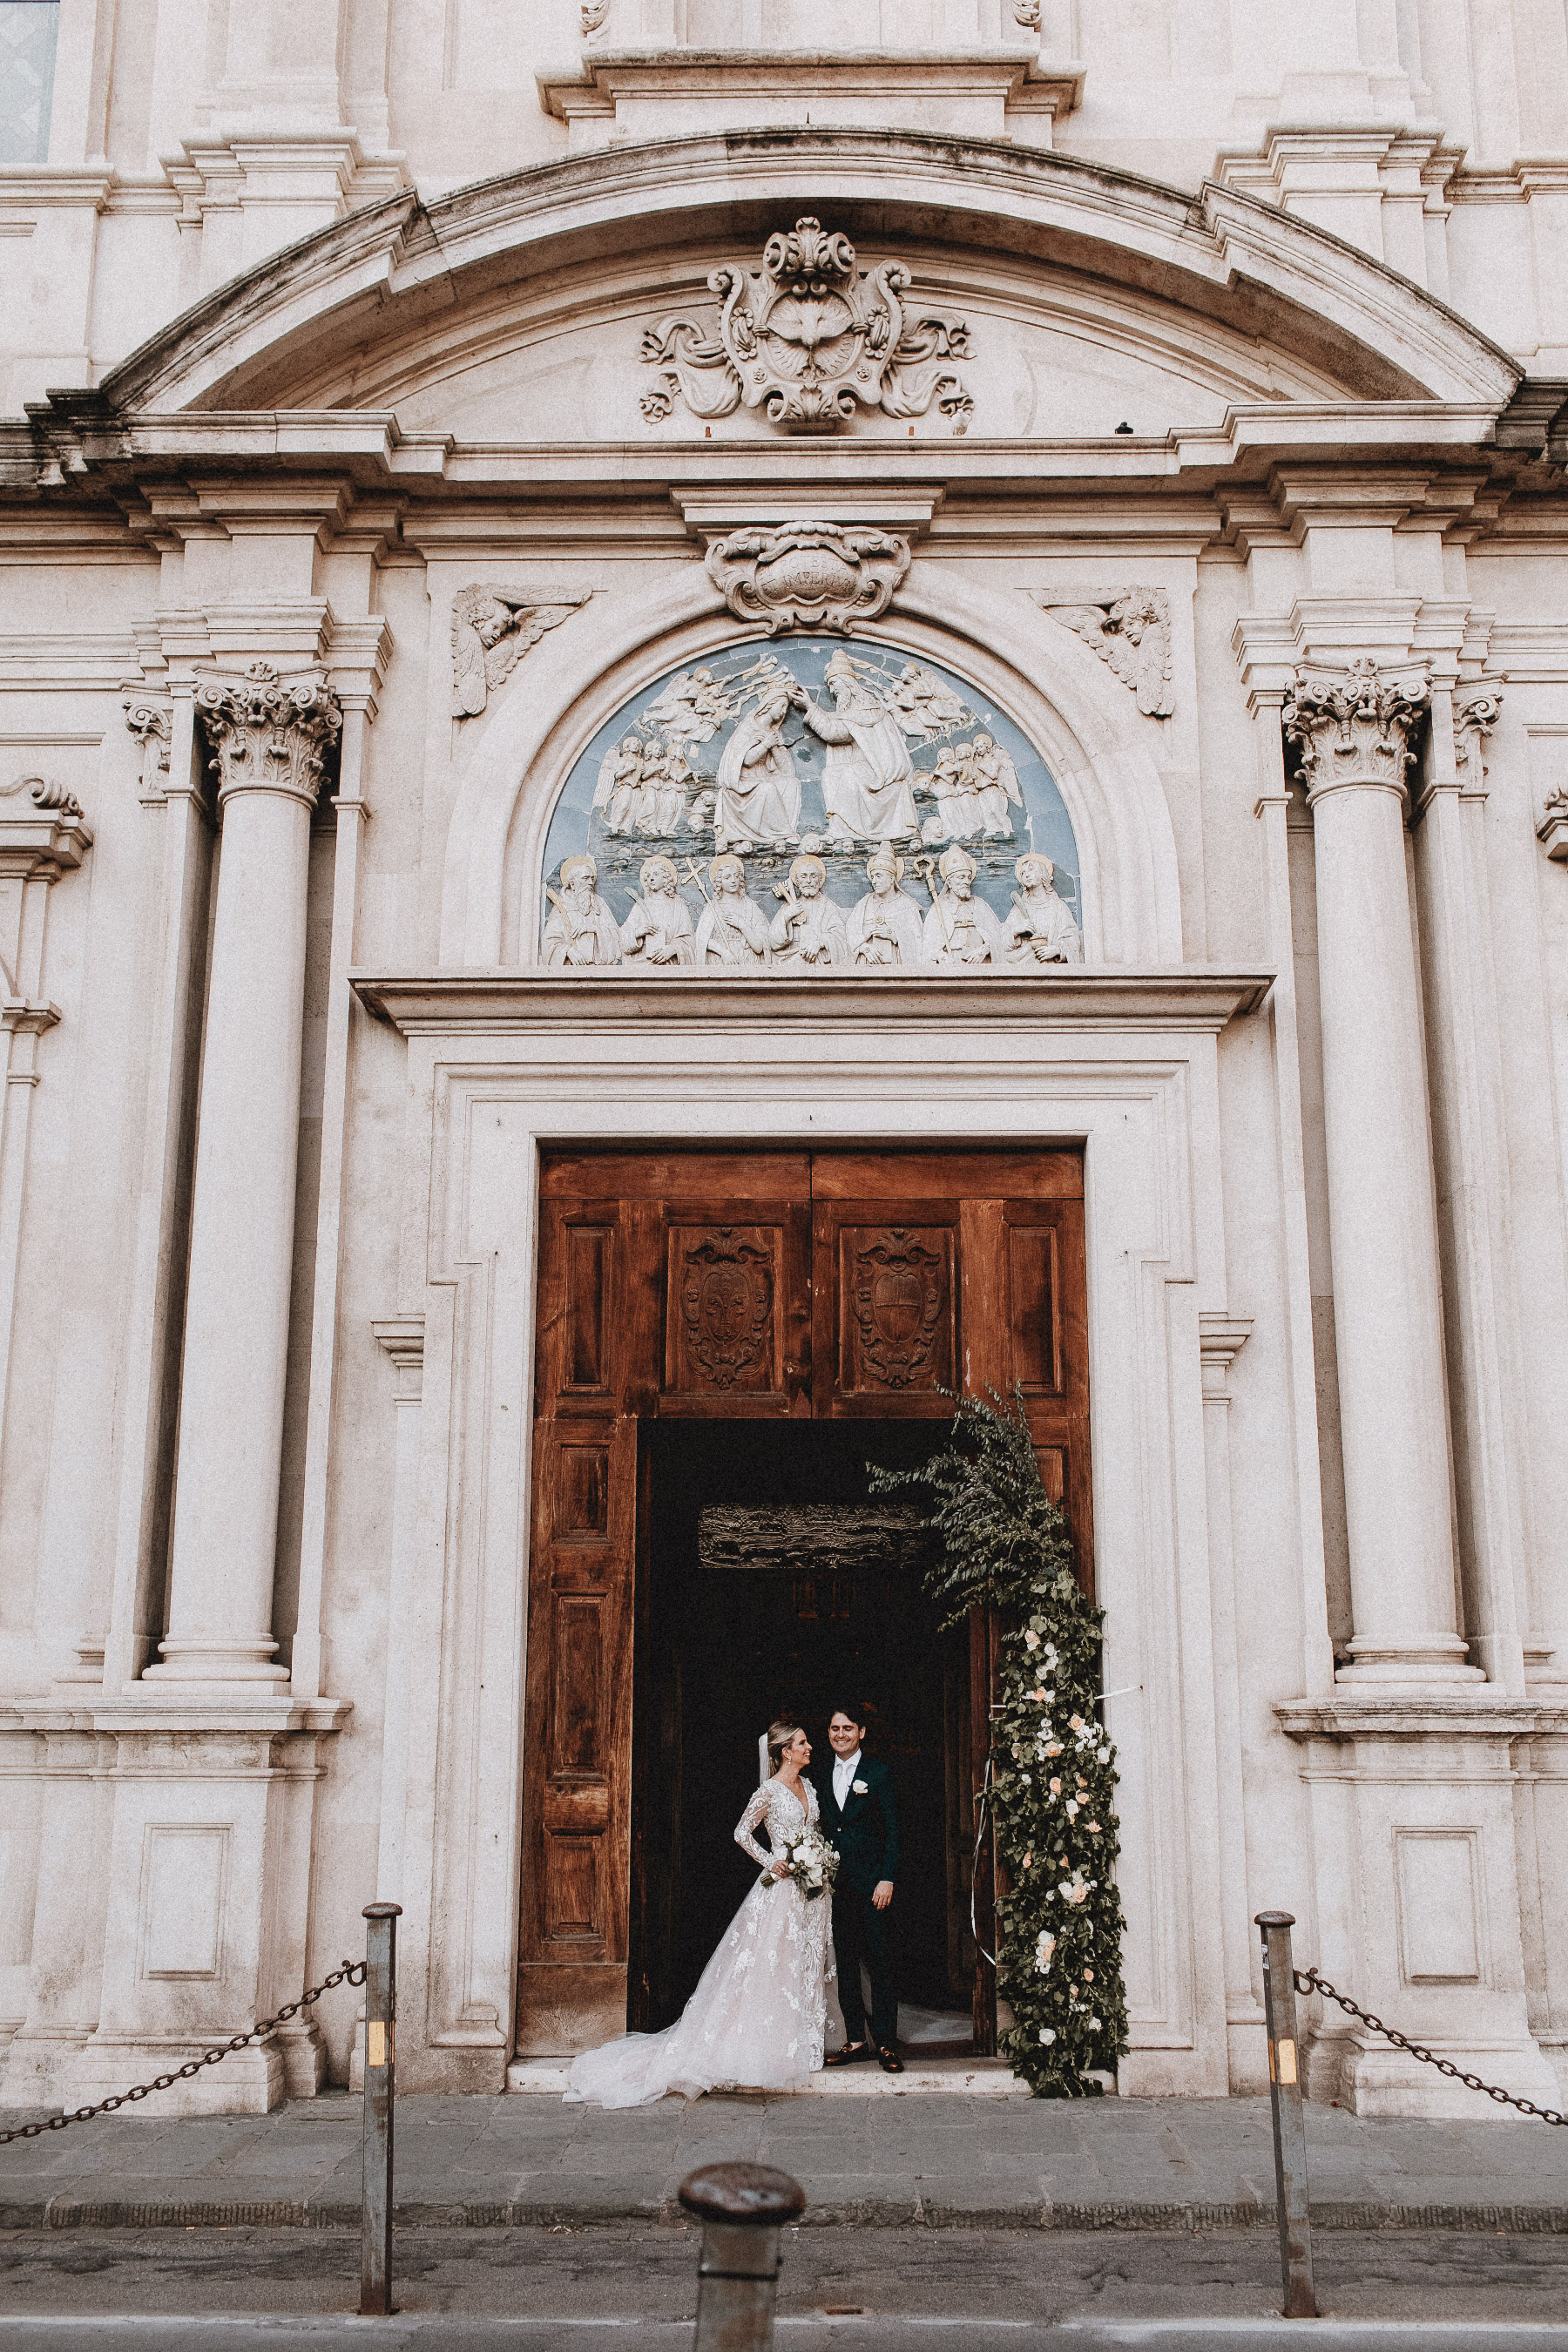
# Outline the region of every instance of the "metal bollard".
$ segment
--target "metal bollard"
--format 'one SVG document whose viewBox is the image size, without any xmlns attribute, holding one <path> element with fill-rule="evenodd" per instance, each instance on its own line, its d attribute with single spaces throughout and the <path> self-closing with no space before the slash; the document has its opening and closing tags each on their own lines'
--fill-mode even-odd
<svg viewBox="0 0 1568 2352">
<path fill-rule="evenodd" d="M 1300 2070 L 1290 1931 L 1295 1916 L 1279 1910 L 1255 1915 L 1262 1935 L 1264 1983 L 1283 2296 L 1282 2312 L 1288 2318 L 1318 2316 L 1314 2285 L 1307 2161 Z"/>
<path fill-rule="evenodd" d="M 773 2343 L 782 2226 L 805 2210 L 805 2192 L 791 2176 L 771 2168 L 736 2161 L 702 2167 L 687 2177 L 678 2190 L 682 2207 L 703 2223 L 694 2352 L 768 2352 Z"/>
<path fill-rule="evenodd" d="M 394 2152 L 395 1977 L 395 1924 L 402 1906 L 381 1902 L 366 1907 L 365 2049 L 363 2156 L 363 2167 L 361 2315 L 392 2315 L 392 2242 Z"/>
</svg>

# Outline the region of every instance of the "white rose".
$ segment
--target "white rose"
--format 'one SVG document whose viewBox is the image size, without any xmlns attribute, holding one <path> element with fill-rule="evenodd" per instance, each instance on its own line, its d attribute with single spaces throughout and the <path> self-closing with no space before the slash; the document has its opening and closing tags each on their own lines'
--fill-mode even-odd
<svg viewBox="0 0 1568 2352">
<path fill-rule="evenodd" d="M 1040 2028 L 1039 2032 L 1039 2040 L 1042 2044 L 1052 2044 L 1057 2037 L 1054 2029 L 1047 2028 Z"/>
<path fill-rule="evenodd" d="M 863 1795 L 868 1793 L 868 1785 L 864 1780 L 857 1780 L 851 1785 L 853 1793 Z"/>
</svg>

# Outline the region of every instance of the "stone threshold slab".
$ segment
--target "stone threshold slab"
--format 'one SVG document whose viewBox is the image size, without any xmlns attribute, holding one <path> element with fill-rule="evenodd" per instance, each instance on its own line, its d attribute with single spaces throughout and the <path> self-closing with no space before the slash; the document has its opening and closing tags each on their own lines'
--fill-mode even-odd
<svg viewBox="0 0 1568 2352">
<path fill-rule="evenodd" d="M 921 2061 L 905 2052 L 905 2070 L 900 2075 L 888 2075 L 874 2062 L 823 2070 L 810 2076 L 800 2090 L 757 2093 L 771 2098 L 832 2096 L 898 2096 L 918 2092 L 986 2097 L 1030 2096 L 1027 2084 L 998 2059 L 951 2058 Z M 507 2069 L 507 2092 L 562 2097 L 569 2085 L 570 2058 L 534 2058 L 511 2061 Z"/>
</svg>

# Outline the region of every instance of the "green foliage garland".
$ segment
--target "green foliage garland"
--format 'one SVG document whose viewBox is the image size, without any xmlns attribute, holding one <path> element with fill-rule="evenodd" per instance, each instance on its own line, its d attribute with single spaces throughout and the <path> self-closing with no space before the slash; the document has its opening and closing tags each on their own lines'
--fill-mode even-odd
<svg viewBox="0 0 1568 2352">
<path fill-rule="evenodd" d="M 1110 2071 L 1128 2045 L 1121 1950 L 1123 1919 L 1112 1870 L 1119 1850 L 1115 1752 L 1099 1717 L 1101 1611 L 1086 1597 L 1073 1574 L 1065 1517 L 1044 1491 L 1020 1399 L 1008 1410 L 969 1395 L 959 1398 L 949 1444 L 921 1467 L 904 1473 L 871 1467 L 872 1492 L 924 1487 L 932 1497 L 924 1517 L 942 1549 L 926 1580 L 946 1627 L 963 1622 L 973 1606 L 993 1606 L 1002 1616 L 1001 1657 L 992 1713 L 991 1809 L 1004 1892 L 997 1900 L 997 1989 L 1014 2013 L 1000 2050 L 1037 2096 L 1094 2096 L 1102 2087 L 1088 2070 Z"/>
</svg>

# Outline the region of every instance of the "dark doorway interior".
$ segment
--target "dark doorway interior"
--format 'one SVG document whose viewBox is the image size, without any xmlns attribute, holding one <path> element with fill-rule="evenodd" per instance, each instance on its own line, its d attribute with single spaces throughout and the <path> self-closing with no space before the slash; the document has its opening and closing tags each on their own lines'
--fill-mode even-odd
<svg viewBox="0 0 1568 2352">
<path fill-rule="evenodd" d="M 922 1585 L 921 1540 L 867 1490 L 867 1459 L 899 1467 L 921 1461 L 944 1433 L 919 1421 L 835 1423 L 738 1421 L 644 1423 L 639 1483 L 640 1548 L 635 1692 L 632 1936 L 628 2021 L 634 2029 L 658 2029 L 678 2015 L 754 1874 L 731 1833 L 758 1774 L 758 1737 L 776 1716 L 799 1715 L 814 1744 L 811 1776 L 820 1790 L 833 1767 L 825 1727 L 833 1705 L 858 1693 L 875 1711 L 869 1747 L 893 1766 L 904 1849 L 893 1913 L 900 2000 L 930 2011 L 968 2011 L 973 1986 L 964 1774 L 969 1754 L 969 1643 L 966 1631 L 940 1636 Z"/>
</svg>

